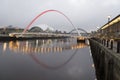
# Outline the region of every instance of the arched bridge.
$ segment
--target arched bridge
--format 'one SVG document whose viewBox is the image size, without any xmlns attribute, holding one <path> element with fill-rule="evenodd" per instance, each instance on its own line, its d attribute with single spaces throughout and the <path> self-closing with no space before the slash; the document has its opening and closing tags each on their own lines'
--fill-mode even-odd
<svg viewBox="0 0 120 80">
<path fill-rule="evenodd" d="M 77 30 L 84 31 L 82 32 L 87 33 L 87 31 L 81 28 L 77 28 Z M 73 33 L 71 32 L 76 31 L 76 29 L 71 30 L 69 33 Z"/>
<path fill-rule="evenodd" d="M 66 15 L 61 12 L 57 10 L 48 10 L 44 11 L 39 14 L 34 18 L 33 19 L 26 27 L 22 33 L 10 33 L 9 36 L 13 37 L 17 37 L 17 38 L 21 37 L 24 38 L 22 37 L 27 38 L 33 37 L 31 38 L 36 37 L 42 37 L 40 36 L 45 37 L 73 37 L 83 40 L 85 39 L 85 36 L 81 35 L 79 31 L 80 30 L 84 32 L 84 33 L 88 33 L 83 29 L 79 28 L 76 28 L 72 22 Z M 57 34 L 59 33 L 55 34 L 57 33 L 43 33 L 33 32 L 35 33 L 31 32 L 27 32 L 27 31 L 36 20 L 38 20 L 38 18 L 39 18 L 45 14 L 51 12 L 55 12 L 60 14 L 66 18 L 64 19 L 67 19 L 74 29 L 71 31 L 70 32 L 70 33 L 64 33 L 66 34 L 61 33 Z M 77 36 L 72 34 L 69 34 L 74 31 L 77 31 L 78 36 L 77 34 Z"/>
<path fill-rule="evenodd" d="M 77 28 L 78 32 L 79 30 L 80 35 L 77 34 L 78 36 L 88 37 L 88 32 L 85 30 L 81 28 Z M 72 33 L 77 30 L 75 29 L 72 30 L 68 33 L 71 34 L 75 34 L 77 33 Z M 81 31 L 82 31 L 82 32 L 81 33 Z"/>
</svg>

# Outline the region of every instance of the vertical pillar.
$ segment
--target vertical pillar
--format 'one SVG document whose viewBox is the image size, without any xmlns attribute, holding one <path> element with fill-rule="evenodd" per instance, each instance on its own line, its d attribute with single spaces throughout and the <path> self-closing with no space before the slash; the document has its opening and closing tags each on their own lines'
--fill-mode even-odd
<svg viewBox="0 0 120 80">
<path fill-rule="evenodd" d="M 110 48 L 111 49 L 113 49 L 113 41 L 111 41 Z"/>
<path fill-rule="evenodd" d="M 104 40 L 104 46 L 106 46 L 106 40 Z"/>
<path fill-rule="evenodd" d="M 101 45 L 103 42 L 103 41 L 104 40 L 100 39 L 101 43 L 100 41 Z"/>
<path fill-rule="evenodd" d="M 107 40 L 107 47 L 109 47 L 109 40 Z"/>
<path fill-rule="evenodd" d="M 104 47 L 106 43 L 105 39 L 104 38 Z"/>
<path fill-rule="evenodd" d="M 101 39 L 103 45 L 104 41 L 102 38 L 102 41 Z"/>
<path fill-rule="evenodd" d="M 120 53 L 120 41 L 117 41 L 117 53 Z"/>
</svg>

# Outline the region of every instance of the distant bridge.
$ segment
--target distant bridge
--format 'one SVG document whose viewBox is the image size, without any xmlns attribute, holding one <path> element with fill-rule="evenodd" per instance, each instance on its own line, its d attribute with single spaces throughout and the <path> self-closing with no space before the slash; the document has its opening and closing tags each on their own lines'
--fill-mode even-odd
<svg viewBox="0 0 120 80">
<path fill-rule="evenodd" d="M 12 37 L 43 37 L 41 36 L 52 37 L 54 36 L 59 37 L 63 37 L 61 36 L 66 37 L 84 37 L 86 36 L 73 35 L 69 33 L 49 33 L 35 32 L 29 32 L 25 33 L 10 33 L 9 36 Z"/>
<path fill-rule="evenodd" d="M 81 28 L 77 28 L 77 30 L 83 31 L 83 32 L 87 34 L 87 31 Z M 72 30 L 68 33 L 73 33 L 71 32 L 76 31 L 76 29 L 74 29 Z"/>
<path fill-rule="evenodd" d="M 77 29 L 69 18 L 63 13 L 57 10 L 46 10 L 42 12 L 35 17 L 26 27 L 23 32 L 24 33 L 27 31 L 36 20 L 43 15 L 50 12 L 56 12 L 60 14 L 66 18 L 72 26 L 75 30 L 76 28 L 76 30 L 79 36 L 80 34 Z"/>
<path fill-rule="evenodd" d="M 52 37 L 54 36 L 59 37 L 63 37 L 61 36 L 66 37 L 74 37 L 69 34 L 59 33 L 48 33 L 34 32 L 27 32 L 25 33 L 10 33 L 9 36 L 12 37 L 43 37 L 41 36 L 48 37 Z"/>
<path fill-rule="evenodd" d="M 69 37 L 73 38 L 76 38 L 78 42 L 79 41 L 83 41 L 82 42 L 84 41 L 84 43 L 87 38 L 86 36 L 81 36 L 68 33 L 48 33 L 34 32 L 28 32 L 26 33 L 10 33 L 9 35 L 11 38 L 15 38 L 16 40 L 19 39 L 17 40 L 21 39 L 19 40 L 26 39 L 49 39 L 62 38 L 71 38 Z M 14 40 L 15 39 L 13 39 L 13 40 Z"/>
<path fill-rule="evenodd" d="M 50 37 L 48 38 L 53 38 L 56 37 L 54 38 L 58 37 L 56 38 L 61 37 L 72 37 L 77 38 L 77 42 L 78 40 L 82 41 L 80 40 L 84 41 L 87 37 L 79 34 L 81 33 L 77 30 L 80 30 L 84 32 L 85 34 L 88 33 L 84 30 L 80 28 L 76 28 L 73 24 L 71 20 L 64 14 L 61 12 L 57 10 L 47 10 L 45 11 L 44 11 L 39 14 L 34 18 L 33 19 L 26 27 L 22 33 L 10 33 L 9 36 L 15 38 L 16 39 L 20 38 L 20 39 L 24 38 L 28 39 L 27 38 L 31 39 L 34 38 L 40 38 L 44 37 L 45 38 Z M 53 33 L 55 32 L 51 33 L 47 33 L 35 32 L 26 32 L 37 19 L 43 15 L 49 12 L 56 12 L 62 15 L 67 19 L 74 29 L 69 33 L 63 34 L 65 33 Z M 78 35 L 69 34 L 74 31 L 78 31 L 77 32 Z"/>
</svg>

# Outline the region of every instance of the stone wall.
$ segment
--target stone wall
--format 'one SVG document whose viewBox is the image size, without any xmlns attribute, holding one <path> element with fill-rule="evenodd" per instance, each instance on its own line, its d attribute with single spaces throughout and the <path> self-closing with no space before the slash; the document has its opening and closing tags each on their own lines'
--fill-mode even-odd
<svg viewBox="0 0 120 80">
<path fill-rule="evenodd" d="M 120 54 L 115 52 L 114 52 L 108 48 L 104 46 L 98 41 L 91 39 L 89 40 L 90 44 L 91 51 L 93 58 L 93 60 L 95 65 L 97 78 L 99 80 L 120 80 Z"/>
</svg>

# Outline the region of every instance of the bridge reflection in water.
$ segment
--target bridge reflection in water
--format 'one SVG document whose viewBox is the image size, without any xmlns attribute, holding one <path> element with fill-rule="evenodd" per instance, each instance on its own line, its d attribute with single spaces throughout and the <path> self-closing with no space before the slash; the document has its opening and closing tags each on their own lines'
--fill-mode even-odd
<svg viewBox="0 0 120 80">
<path fill-rule="evenodd" d="M 53 40 L 49 39 L 50 40 L 34 40 L 30 41 L 32 40 L 24 41 L 11 41 L 8 43 L 5 42 L 3 45 L 3 50 L 4 52 L 7 48 L 7 47 L 11 50 L 15 52 L 21 52 L 25 54 L 38 53 L 48 53 L 53 52 L 53 53 L 57 52 L 61 52 L 67 50 L 72 50 L 70 49 L 74 50 L 73 49 L 83 48 L 87 46 L 87 44 L 83 43 L 79 43 L 75 42 L 75 39 L 57 39 Z"/>
<path fill-rule="evenodd" d="M 90 56 L 89 52 L 89 48 L 87 44 L 81 43 L 77 43 L 77 41 L 73 38 L 68 38 L 66 39 L 61 39 L 37 40 L 19 41 L 13 41 L 1 43 L 0 48 L 3 54 L 3 55 L 0 56 L 0 65 L 1 63 L 0 72 L 0 80 L 9 80 L 9 79 L 16 80 L 95 80 L 96 77 L 94 72 L 94 65 Z M 1 78 L 2 75 L 2 79 Z"/>
</svg>

